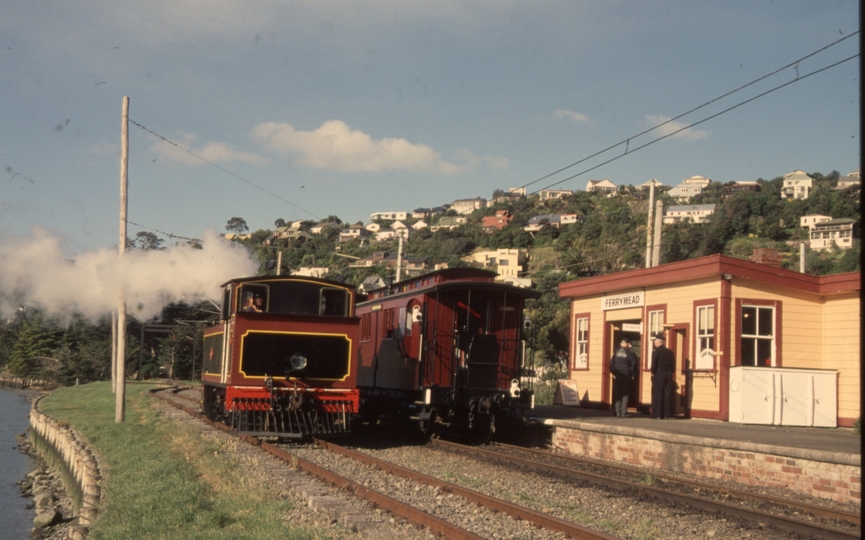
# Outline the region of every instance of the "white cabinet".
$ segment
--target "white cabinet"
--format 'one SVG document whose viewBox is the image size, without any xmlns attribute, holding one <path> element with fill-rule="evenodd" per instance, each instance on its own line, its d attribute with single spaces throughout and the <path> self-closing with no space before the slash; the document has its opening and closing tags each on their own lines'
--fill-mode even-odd
<svg viewBox="0 0 865 540">
<path fill-rule="evenodd" d="M 730 421 L 739 423 L 777 425 L 829 427 L 837 427 L 837 371 L 809 369 L 753 367 L 736 366 L 730 369 L 729 401 Z"/>
</svg>

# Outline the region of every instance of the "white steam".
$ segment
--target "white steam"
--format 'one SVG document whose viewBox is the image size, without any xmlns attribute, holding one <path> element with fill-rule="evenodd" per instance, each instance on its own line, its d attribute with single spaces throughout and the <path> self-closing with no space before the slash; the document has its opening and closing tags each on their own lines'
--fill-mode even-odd
<svg viewBox="0 0 865 540">
<path fill-rule="evenodd" d="M 220 285 L 229 279 L 254 275 L 258 267 L 244 248 L 220 238 L 215 231 L 206 231 L 201 250 L 185 245 L 172 246 L 164 250 L 150 250 L 128 249 L 122 261 L 114 249 L 105 249 L 79 254 L 73 262 L 64 257 L 59 239 L 52 236 L 45 230 L 36 226 L 29 237 L 9 237 L 0 244 L 0 316 L 7 317 L 21 306 L 35 306 L 53 315 L 65 316 L 76 311 L 93 320 L 117 309 L 121 283 L 125 283 L 128 313 L 143 321 L 157 315 L 168 302 L 183 300 L 189 303 L 204 299 L 221 300 Z"/>
</svg>

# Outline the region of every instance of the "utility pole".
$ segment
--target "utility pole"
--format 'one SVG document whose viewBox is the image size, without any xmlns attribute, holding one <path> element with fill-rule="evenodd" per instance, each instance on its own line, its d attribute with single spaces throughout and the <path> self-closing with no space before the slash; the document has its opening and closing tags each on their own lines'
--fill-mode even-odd
<svg viewBox="0 0 865 540">
<path fill-rule="evenodd" d="M 126 249 L 127 227 L 128 139 L 128 127 L 129 97 L 125 96 L 122 103 L 121 140 L 120 183 L 119 254 L 120 261 L 119 268 L 120 280 L 118 310 L 117 332 L 118 336 L 116 362 L 116 394 L 115 423 L 122 423 L 125 418 L 125 361 L 126 339 L 126 308 L 125 285 L 125 271 L 123 267 L 123 261 Z"/>
<path fill-rule="evenodd" d="M 397 261 L 396 282 L 399 282 L 401 279 L 402 253 L 403 247 L 403 239 L 402 232 L 399 232 L 398 254 Z"/>
<path fill-rule="evenodd" d="M 661 236 L 663 220 L 663 201 L 659 199 L 655 203 L 655 220 L 652 259 L 652 266 L 654 267 L 659 266 L 660 262 L 661 242 Z"/>
<path fill-rule="evenodd" d="M 111 314 L 112 334 L 111 363 L 112 394 L 115 394 L 117 386 L 116 372 L 117 344 L 117 312 L 112 310 Z"/>
<path fill-rule="evenodd" d="M 650 195 L 648 208 L 647 229 L 646 251 L 645 264 L 646 268 L 650 268 L 652 264 L 653 228 L 654 191 L 655 189 L 655 183 L 653 178 L 650 182 Z"/>
</svg>

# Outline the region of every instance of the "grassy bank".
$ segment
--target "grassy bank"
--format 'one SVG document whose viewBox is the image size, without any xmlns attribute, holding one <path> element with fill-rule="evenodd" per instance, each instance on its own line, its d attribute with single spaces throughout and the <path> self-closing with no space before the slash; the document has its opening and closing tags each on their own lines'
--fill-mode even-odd
<svg viewBox="0 0 865 540">
<path fill-rule="evenodd" d="M 115 424 L 115 397 L 108 382 L 58 389 L 41 401 L 41 410 L 59 421 L 67 422 L 87 439 L 94 451 L 101 457 L 107 478 L 103 485 L 105 503 L 89 537 L 94 540 L 126 538 L 147 539 L 303 539 L 324 537 L 315 530 L 292 527 L 281 518 L 292 510 L 288 503 L 269 494 L 267 488 L 244 476 L 238 463 L 226 454 L 218 442 L 203 438 L 199 432 L 171 420 L 162 413 L 147 393 L 149 385 L 127 385 L 127 406 L 125 423 Z"/>
</svg>

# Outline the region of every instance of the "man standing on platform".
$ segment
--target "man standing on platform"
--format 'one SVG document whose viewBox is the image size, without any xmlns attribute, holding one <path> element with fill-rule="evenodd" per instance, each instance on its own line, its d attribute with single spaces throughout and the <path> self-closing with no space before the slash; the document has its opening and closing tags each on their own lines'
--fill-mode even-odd
<svg viewBox="0 0 865 540">
<path fill-rule="evenodd" d="M 620 343 L 620 347 L 610 360 L 610 370 L 613 375 L 613 389 L 614 411 L 615 416 L 620 417 L 626 417 L 629 397 L 633 381 L 637 368 L 637 357 L 631 348 L 629 339 L 622 339 Z"/>
<path fill-rule="evenodd" d="M 672 378 L 675 368 L 675 358 L 671 350 L 665 346 L 665 338 L 663 334 L 657 334 L 653 340 L 654 347 L 651 366 L 652 380 L 652 397 L 651 418 L 669 419 L 671 412 L 673 387 Z"/>
</svg>

